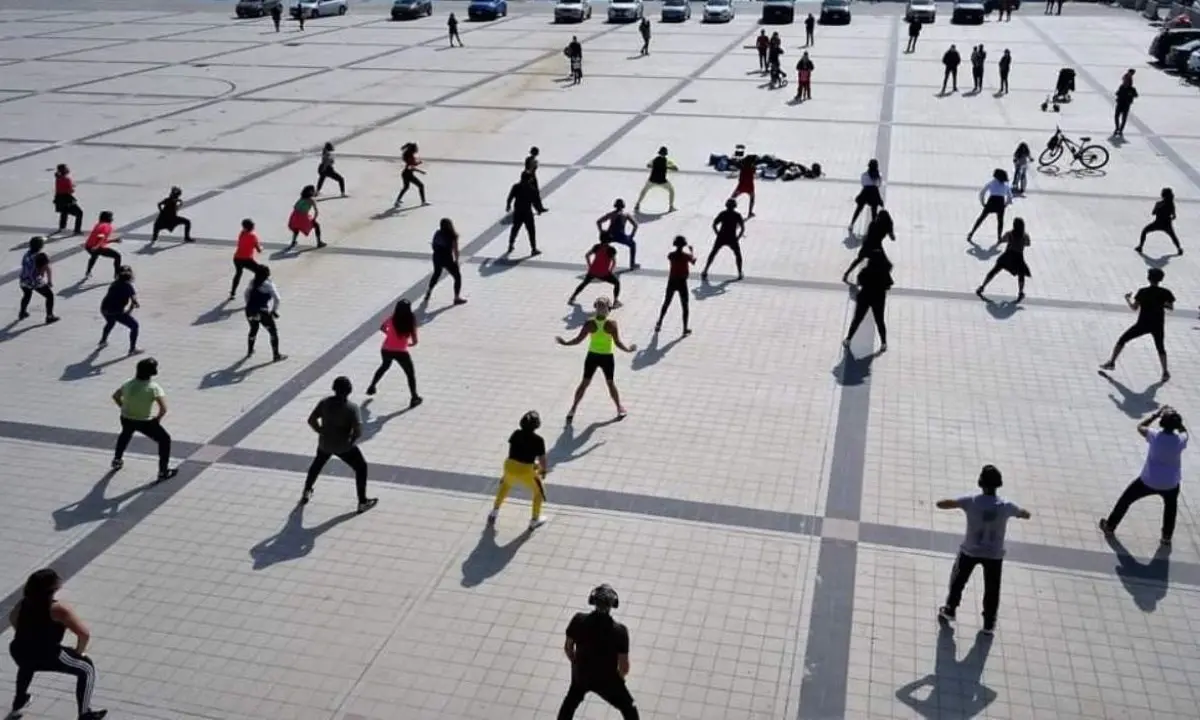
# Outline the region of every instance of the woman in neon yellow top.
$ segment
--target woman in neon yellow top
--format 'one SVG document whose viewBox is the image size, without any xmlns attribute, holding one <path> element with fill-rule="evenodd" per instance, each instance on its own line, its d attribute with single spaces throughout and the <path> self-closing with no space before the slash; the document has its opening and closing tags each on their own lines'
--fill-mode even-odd
<svg viewBox="0 0 1200 720">
<path fill-rule="evenodd" d="M 567 424 L 572 422 L 578 406 L 585 394 L 597 369 L 603 372 L 610 395 L 617 409 L 617 419 L 623 419 L 627 413 L 621 404 L 618 390 L 614 381 L 615 362 L 614 357 L 614 347 L 628 353 L 636 351 L 636 345 L 626 346 L 620 339 L 617 323 L 608 317 L 613 304 L 606 298 L 602 297 L 596 300 L 594 304 L 595 315 L 582 326 L 578 334 L 573 339 L 567 340 L 561 337 L 555 338 L 560 345 L 569 346 L 577 345 L 590 336 L 588 352 L 586 356 L 582 379 L 575 392 L 573 404 L 566 417 Z"/>
</svg>

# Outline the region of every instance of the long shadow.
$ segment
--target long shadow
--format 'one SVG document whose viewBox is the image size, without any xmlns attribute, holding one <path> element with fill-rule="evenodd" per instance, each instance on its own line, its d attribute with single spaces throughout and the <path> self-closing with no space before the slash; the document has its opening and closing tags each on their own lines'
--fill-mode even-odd
<svg viewBox="0 0 1200 720">
<path fill-rule="evenodd" d="M 1107 535 L 1106 541 L 1115 554 L 1119 563 L 1115 571 L 1125 590 L 1130 594 L 1138 608 L 1144 612 L 1151 613 L 1156 610 L 1158 602 L 1165 598 L 1169 589 L 1170 555 L 1171 547 L 1160 545 L 1149 563 L 1142 563 L 1130 553 L 1120 540 L 1112 535 Z"/>
<path fill-rule="evenodd" d="M 182 240 L 167 244 L 157 243 L 152 244 L 148 241 L 142 244 L 134 254 L 145 256 L 154 256 L 182 246 L 185 244 Z"/>
<path fill-rule="evenodd" d="M 232 308 L 228 307 L 233 300 L 225 299 L 211 309 L 202 313 L 193 321 L 192 326 L 199 326 L 221 322 L 235 315 L 241 308 Z"/>
<path fill-rule="evenodd" d="M 565 329 L 571 330 L 580 328 L 591 319 L 591 314 L 584 310 L 582 305 L 577 302 L 572 304 L 572 311 L 562 318 Z"/>
<path fill-rule="evenodd" d="M 87 279 L 81 279 L 74 284 L 66 287 L 56 293 L 60 297 L 69 299 L 94 290 L 107 287 L 106 283 L 100 282 L 94 283 L 90 285 L 85 285 Z"/>
<path fill-rule="evenodd" d="M 403 205 L 399 207 L 390 207 L 384 210 L 370 216 L 370 220 L 383 220 L 398 216 L 422 206 L 419 205 Z"/>
<path fill-rule="evenodd" d="M 922 717 L 931 720 L 965 720 L 979 714 L 997 698 L 997 692 L 982 684 L 981 679 L 994 637 L 981 632 L 976 635 L 973 645 L 961 662 L 957 658 L 957 648 L 953 628 L 943 623 L 939 631 L 935 667 L 933 672 L 898 689 L 895 694 L 896 699 Z M 928 687 L 928 692 L 919 692 Z"/>
<path fill-rule="evenodd" d="M 103 348 L 96 347 L 83 360 L 66 366 L 60 377 L 60 381 L 74 381 L 86 379 L 100 375 L 105 368 L 121 363 L 135 356 L 130 354 L 125 354 L 113 359 L 98 363 L 94 362 L 101 352 Z"/>
<path fill-rule="evenodd" d="M 632 370 L 637 371 L 650 367 L 658 363 L 672 349 L 685 338 L 682 334 L 663 345 L 659 346 L 659 332 L 654 332 L 648 345 L 638 350 L 631 363 Z"/>
<path fill-rule="evenodd" d="M 262 570 L 276 564 L 301 558 L 310 554 L 315 546 L 316 541 L 322 534 L 355 517 L 358 513 L 351 511 L 335 516 L 313 527 L 305 527 L 303 523 L 304 506 L 297 505 L 288 515 L 285 525 L 274 535 L 263 540 L 250 549 L 249 553 L 252 559 L 254 570 Z"/>
<path fill-rule="evenodd" d="M 871 366 L 875 359 L 884 353 L 881 349 L 858 358 L 848 349 L 843 349 L 842 360 L 833 368 L 832 373 L 839 385 L 846 386 L 855 386 L 863 384 L 870 376 Z"/>
<path fill-rule="evenodd" d="M 736 278 L 728 278 L 716 284 L 713 284 L 707 281 L 703 281 L 692 290 L 693 297 L 698 301 L 702 301 L 725 294 L 728 290 L 728 286 L 733 283 L 737 282 Z"/>
<path fill-rule="evenodd" d="M 605 444 L 603 440 L 584 448 L 591 440 L 593 434 L 599 429 L 620 421 L 617 417 L 606 421 L 593 422 L 576 436 L 574 426 L 570 424 L 565 425 L 553 446 L 547 453 L 547 463 L 550 468 L 582 458 Z"/>
<path fill-rule="evenodd" d="M 966 251 L 968 254 L 981 261 L 987 261 L 995 257 L 1001 253 L 1001 249 L 995 245 L 984 247 L 972 241 Z"/>
<path fill-rule="evenodd" d="M 640 210 L 635 210 L 634 214 L 635 218 L 639 224 L 647 224 L 655 222 L 668 216 L 675 213 L 669 210 L 658 213 L 646 213 Z"/>
<path fill-rule="evenodd" d="M 1113 394 L 1109 396 L 1114 405 L 1130 418 L 1139 419 L 1158 409 L 1160 405 L 1155 398 L 1156 393 L 1164 384 L 1161 380 L 1154 382 L 1141 392 L 1135 392 L 1130 388 L 1114 378 L 1102 369 L 1098 374 L 1108 382 L 1119 396 Z"/>
<path fill-rule="evenodd" d="M 227 367 L 207 372 L 202 378 L 198 386 L 201 390 L 240 384 L 250 376 L 255 371 L 274 363 L 271 359 L 250 366 L 246 365 L 251 356 L 244 356 Z"/>
<path fill-rule="evenodd" d="M 298 245 L 294 247 L 288 246 L 274 251 L 268 256 L 271 261 L 275 261 L 295 259 L 306 253 L 314 251 L 318 249 L 315 245 Z"/>
<path fill-rule="evenodd" d="M 154 486 L 157 481 L 151 481 L 111 497 L 106 496 L 108 487 L 118 470 L 108 470 L 88 492 L 84 498 L 54 510 L 52 516 L 56 531 L 64 531 L 82 524 L 109 519 L 118 515 L 124 502 Z"/>
<path fill-rule="evenodd" d="M 494 525 L 488 524 L 484 528 L 476 545 L 461 565 L 462 578 L 461 587 L 475 587 L 501 572 L 511 561 L 522 546 L 531 538 L 533 533 L 527 529 L 504 545 L 498 545 L 496 541 L 496 530 Z"/>
<path fill-rule="evenodd" d="M 1151 268 L 1164 269 L 1175 255 L 1163 255 L 1153 258 L 1139 251 L 1139 255 L 1147 267 Z"/>
<path fill-rule="evenodd" d="M 998 320 L 1006 320 L 1011 318 L 1018 312 L 1023 310 L 1023 306 L 1014 301 L 1002 301 L 998 302 L 985 298 L 985 307 L 987 311 L 992 318 Z"/>
<path fill-rule="evenodd" d="M 489 277 L 498 275 L 519 266 L 523 260 L 528 258 L 519 258 L 513 259 L 506 255 L 495 258 L 488 258 L 478 266 L 478 274 L 482 277 Z"/>
<path fill-rule="evenodd" d="M 45 325 L 45 323 L 40 323 L 27 319 L 25 320 L 13 320 L 6 325 L 0 328 L 0 342 L 6 342 L 14 339 L 32 330 Z M 20 329 L 15 329 L 19 323 L 28 323 Z"/>
<path fill-rule="evenodd" d="M 362 436 L 359 440 L 364 443 L 368 441 L 378 434 L 388 422 L 407 413 L 414 408 L 406 406 L 396 411 L 381 415 L 373 414 L 370 407 L 375 398 L 369 398 L 360 405 L 360 410 L 362 417 Z"/>
</svg>

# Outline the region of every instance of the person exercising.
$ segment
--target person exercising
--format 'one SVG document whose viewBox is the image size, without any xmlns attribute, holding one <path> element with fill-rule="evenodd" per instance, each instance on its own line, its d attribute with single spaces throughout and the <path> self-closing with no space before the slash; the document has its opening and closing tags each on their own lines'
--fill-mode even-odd
<svg viewBox="0 0 1200 720">
<path fill-rule="evenodd" d="M 571 685 L 558 711 L 557 720 L 571 720 L 589 692 L 594 692 L 621 713 L 623 720 L 639 720 L 639 713 L 625 682 L 629 669 L 629 635 L 626 626 L 612 619 L 611 611 L 619 607 L 619 596 L 609 584 L 603 584 L 590 591 L 588 602 L 595 609 L 588 613 L 577 613 L 567 626 L 564 651 L 571 664 Z"/>
<path fill-rule="evenodd" d="M 619 392 L 615 384 L 614 377 L 615 367 L 614 346 L 627 353 L 636 352 L 637 345 L 626 346 L 621 340 L 617 323 L 609 317 L 613 304 L 605 297 L 595 299 L 594 306 L 595 315 L 585 323 L 574 338 L 567 340 L 561 337 L 556 338 L 558 344 L 565 346 L 577 345 L 590 336 L 589 347 L 585 360 L 583 376 L 575 392 L 573 403 L 566 417 L 567 424 L 572 423 L 579 404 L 583 398 L 597 370 L 602 370 L 609 392 L 617 411 L 617 420 L 623 419 L 627 414 L 620 401 Z"/>
</svg>

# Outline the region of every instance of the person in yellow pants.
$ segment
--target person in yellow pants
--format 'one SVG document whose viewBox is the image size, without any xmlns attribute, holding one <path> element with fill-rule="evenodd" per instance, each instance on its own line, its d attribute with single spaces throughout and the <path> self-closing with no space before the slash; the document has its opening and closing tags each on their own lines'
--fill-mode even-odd
<svg viewBox="0 0 1200 720">
<path fill-rule="evenodd" d="M 489 525 L 495 523 L 502 505 L 515 484 L 526 486 L 532 495 L 532 511 L 529 529 L 534 530 L 546 523 L 547 519 L 541 512 L 545 497 L 543 479 L 548 471 L 545 440 L 536 432 L 541 426 L 540 415 L 535 411 L 529 411 L 521 418 L 518 429 L 510 435 L 508 456 L 504 463 L 502 478 L 494 500 L 493 509 L 488 513 L 487 521 Z"/>
</svg>

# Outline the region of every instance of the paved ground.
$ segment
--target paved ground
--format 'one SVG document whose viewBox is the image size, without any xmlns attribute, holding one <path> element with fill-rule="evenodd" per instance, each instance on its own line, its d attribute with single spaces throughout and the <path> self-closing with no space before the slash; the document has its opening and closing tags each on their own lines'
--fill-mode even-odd
<svg viewBox="0 0 1200 720">
<path fill-rule="evenodd" d="M 0 8 L 0 240 L 14 269 L 23 240 L 50 223 L 50 168 L 70 163 L 86 213 L 114 210 L 142 291 L 144 344 L 161 362 L 182 475 L 152 488 L 153 459 L 138 454 L 119 475 L 107 474 L 115 420 L 107 395 L 133 368 L 115 349 L 95 352 L 101 283 L 79 282 L 84 261 L 73 238 L 53 242 L 63 321 L 52 327 L 15 322 L 0 329 L 0 457 L 4 458 L 0 575 L 10 605 L 30 570 L 49 563 L 71 577 L 64 594 L 94 627 L 100 701 L 121 718 L 363 719 L 550 717 L 568 680 L 559 634 L 596 582 L 615 584 L 634 640 L 631 686 L 646 718 L 1194 718 L 1200 683 L 1193 620 L 1200 610 L 1200 528 L 1187 494 L 1172 556 L 1154 555 L 1159 506 L 1150 500 L 1133 510 L 1113 548 L 1092 527 L 1140 464 L 1134 419 L 1166 402 L 1196 414 L 1196 261 L 1154 238 L 1144 262 L 1131 248 L 1161 186 L 1176 188 L 1185 244 L 1200 224 L 1200 97 L 1144 62 L 1151 30 L 1133 14 L 1092 7 L 1045 19 L 1034 5 L 1009 24 L 928 27 L 915 54 L 905 56 L 895 9 L 861 11 L 851 27 L 818 30 L 814 101 L 796 106 L 754 74 L 752 9 L 727 26 L 655 26 L 653 55 L 637 60 L 634 27 L 550 25 L 545 10 L 464 28 L 465 49 L 443 49 L 444 9 L 426 21 L 387 23 L 382 2 L 276 35 L 262 21 L 230 22 L 225 4 L 174 2 L 161 11 L 24 9 Z M 364 386 L 378 355 L 374 327 L 398 296 L 417 297 L 428 274 L 427 241 L 440 217 L 451 216 L 465 237 L 467 306 L 447 309 L 449 288 L 439 290 L 415 355 L 425 405 L 412 412 L 396 371 L 366 410 L 377 510 L 356 518 L 346 473 L 326 479 L 305 511 L 293 510 L 312 445 L 302 419 L 339 373 Z M 631 415 L 616 425 L 601 394 L 587 399 L 573 430 L 560 428 L 583 353 L 554 347 L 553 336 L 583 321 L 564 304 L 597 217 L 615 197 L 636 194 L 649 156 L 664 143 L 680 165 L 678 213 L 652 197 L 641 238 L 643 271 L 625 276 L 624 332 L 642 347 L 617 370 Z M 1111 90 L 1126 67 L 1137 67 L 1141 95 L 1124 142 L 1102 173 L 1035 174 L 1015 211 L 1029 221 L 1033 275 L 1026 303 L 985 305 L 970 294 L 992 259 L 965 251 L 978 188 L 1024 138 L 1038 152 L 1057 122 L 1073 136 L 1108 134 Z M 695 288 L 693 337 L 678 339 L 677 315 L 652 339 L 670 238 L 684 232 L 705 253 L 709 220 L 733 185 L 704 162 L 738 143 L 828 169 L 826 180 L 760 184 L 759 213 L 747 234 L 747 281 Z M 976 637 L 978 588 L 971 587 L 957 632 L 939 634 L 934 620 L 962 520 L 932 508 L 938 497 L 969 492 L 982 462 L 1003 468 L 1007 493 L 1036 515 L 1012 529 L 999 635 L 991 642 Z M 854 252 L 845 230 L 858 175 L 869 157 L 880 158 L 897 227 L 890 352 L 876 357 L 865 328 L 847 361 L 839 350 L 850 303 L 837 277 Z M 283 295 L 284 364 L 245 362 L 239 304 L 223 303 L 238 220 L 257 218 Z M 541 410 L 552 447 L 551 525 L 522 535 L 526 505 L 515 500 L 491 534 L 482 525 L 509 430 L 527 408 Z M 1141 283 L 1147 265 L 1162 267 L 1182 302 L 1168 329 L 1175 379 L 1160 386 L 1152 349 L 1133 345 L 1110 380 L 1094 369 L 1130 317 L 1120 296 Z M 503 196 L 530 144 L 543 148 L 543 257 L 503 265 Z M 284 220 L 299 187 L 314 180 L 317 147 L 335 141 L 351 196 L 321 204 L 329 249 L 286 254 Z M 992 62 L 983 95 L 937 98 L 942 50 L 986 42 Z M 184 186 L 199 243 L 145 246 L 154 204 L 172 183 Z M 421 143 L 432 205 L 382 217 L 396 186 L 400 144 Z M 1055 116 L 1037 109 L 1061 65 L 1079 69 L 1076 100 Z M 40 677 L 31 718 L 70 718 L 68 686 Z M 587 49 L 584 85 L 564 88 L 562 46 L 577 33 Z M 1000 48 L 1013 49 L 1012 93 L 993 97 Z M 12 665 L 0 657 L 0 695 L 11 693 Z M 783 28 L 790 63 L 799 53 L 797 27 Z M 613 717 L 594 701 L 579 717 Z M 995 298 L 1011 297 L 1011 280 L 998 279 Z M 0 276 L 15 304 L 15 272 Z"/>
</svg>

